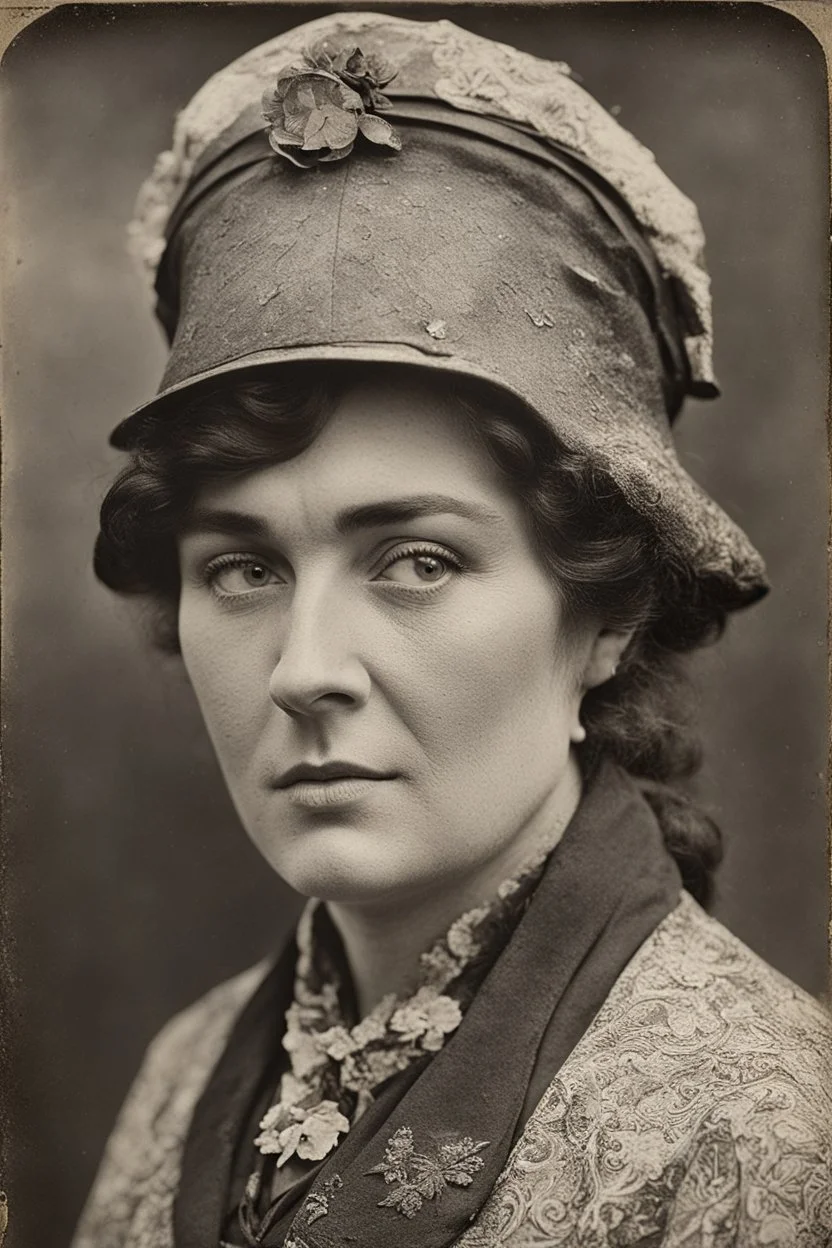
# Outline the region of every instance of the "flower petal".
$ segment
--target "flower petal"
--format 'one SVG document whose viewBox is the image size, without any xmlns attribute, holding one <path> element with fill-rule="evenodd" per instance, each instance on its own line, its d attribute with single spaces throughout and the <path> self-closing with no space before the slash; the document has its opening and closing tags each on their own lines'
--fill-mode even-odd
<svg viewBox="0 0 832 1248">
<path fill-rule="evenodd" d="M 336 1025 L 318 1034 L 317 1042 L 328 1055 L 336 1061 L 343 1061 L 348 1054 L 354 1052 L 359 1046 L 358 1042 L 343 1025 Z"/>
<path fill-rule="evenodd" d="M 370 102 L 373 108 L 377 110 L 384 110 L 393 108 L 393 102 L 379 90 L 372 88 L 370 91 Z"/>
<path fill-rule="evenodd" d="M 332 162 L 341 160 L 350 155 L 354 147 L 354 143 L 350 143 L 345 147 L 333 150 L 319 157 L 319 163 Z"/>
<path fill-rule="evenodd" d="M 307 80 L 298 81 L 297 90 L 293 92 L 294 97 L 293 104 L 298 109 L 317 109 L 318 103 L 318 97 L 316 93 L 313 89 L 312 83 Z"/>
<path fill-rule="evenodd" d="M 310 1097 L 310 1086 L 292 1073 L 287 1071 L 281 1076 L 280 1091 L 280 1101 L 282 1106 L 302 1105 L 304 1101 Z"/>
<path fill-rule="evenodd" d="M 303 71 L 295 66 L 287 66 L 278 72 L 275 89 L 276 93 L 281 94 L 285 93 L 285 89 L 292 84 Z"/>
<path fill-rule="evenodd" d="M 363 135 L 373 143 L 388 146 L 396 150 L 401 150 L 401 141 L 399 137 L 387 121 L 373 114 L 364 113 L 358 119 L 358 127 Z"/>
<path fill-rule="evenodd" d="M 345 148 L 354 141 L 358 131 L 358 125 L 355 115 L 341 110 L 330 105 L 325 105 L 311 113 L 304 132 L 304 150 L 317 150 L 323 147 L 328 147 L 334 150 Z"/>
<path fill-rule="evenodd" d="M 309 114 L 304 125 L 303 150 L 315 150 L 329 145 L 323 136 L 324 129 L 326 122 L 326 116 L 321 109 L 315 108 Z"/>
<path fill-rule="evenodd" d="M 349 1120 L 339 1111 L 336 1102 L 325 1100 L 308 1113 L 301 1127 L 301 1132 L 297 1148 L 298 1156 L 307 1160 L 322 1160 L 337 1143 L 338 1135 L 349 1131 Z"/>
<path fill-rule="evenodd" d="M 264 116 L 270 120 L 276 117 L 282 118 L 283 112 L 283 105 L 282 100 L 277 97 L 277 92 L 273 89 L 265 89 L 261 98 L 261 105 Z"/>
<path fill-rule="evenodd" d="M 269 1131 L 276 1127 L 283 1117 L 286 1112 L 285 1107 L 281 1104 L 277 1104 L 271 1106 L 260 1122 L 260 1129 L 264 1131 Z"/>
<path fill-rule="evenodd" d="M 272 126 L 268 133 L 268 137 L 270 145 L 275 151 L 279 151 L 281 146 L 302 146 L 303 140 L 276 126 Z"/>
<path fill-rule="evenodd" d="M 358 132 L 358 120 L 355 114 L 332 110 L 327 110 L 327 115 L 325 127 L 325 132 L 329 147 L 336 149 L 343 148 L 354 142 Z"/>
<path fill-rule="evenodd" d="M 314 153 L 304 154 L 301 148 L 296 147 L 292 148 L 275 147 L 276 153 L 298 168 L 307 169 L 314 167 L 318 162 L 318 156 Z"/>
<path fill-rule="evenodd" d="M 364 108 L 364 102 L 360 94 L 344 83 L 339 81 L 339 86 L 336 95 L 335 101 L 342 108 L 351 112 L 361 113 Z"/>
<path fill-rule="evenodd" d="M 282 1167 L 294 1154 L 298 1148 L 304 1124 L 300 1123 L 287 1128 L 278 1136 L 278 1145 L 282 1149 L 277 1161 L 277 1168 Z M 277 1148 L 268 1150 L 272 1152 L 277 1152 Z"/>
</svg>

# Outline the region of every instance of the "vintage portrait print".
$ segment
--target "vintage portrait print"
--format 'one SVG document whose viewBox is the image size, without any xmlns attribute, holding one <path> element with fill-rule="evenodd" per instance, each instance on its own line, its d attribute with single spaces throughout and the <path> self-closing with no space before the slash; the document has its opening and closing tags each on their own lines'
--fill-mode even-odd
<svg viewBox="0 0 832 1248">
<path fill-rule="evenodd" d="M 0 1226 L 2 1248 L 821 1248 L 832 1244 L 832 1049 L 827 964 L 828 82 L 823 46 L 798 16 L 767 4 L 339 4 L 61 5 L 21 29 L 2 59 L 7 260 L 4 281 L 4 768 L 9 1076 Z"/>
</svg>

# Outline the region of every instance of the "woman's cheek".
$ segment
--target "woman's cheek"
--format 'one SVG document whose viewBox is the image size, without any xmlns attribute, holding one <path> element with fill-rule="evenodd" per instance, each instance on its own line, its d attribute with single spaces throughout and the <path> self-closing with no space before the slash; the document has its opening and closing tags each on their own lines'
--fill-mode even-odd
<svg viewBox="0 0 832 1248">
<path fill-rule="evenodd" d="M 410 661 L 403 661 L 399 670 L 408 672 L 407 693 L 400 699 L 404 714 L 417 718 L 428 753 L 448 764 L 483 756 L 489 739 L 506 749 L 505 739 L 522 750 L 528 738 L 550 728 L 551 719 L 566 702 L 572 677 L 571 653 L 560 628 L 560 609 L 550 584 L 536 572 L 497 587 L 494 582 L 483 582 L 464 604 L 437 617 L 430 636 L 410 640 Z"/>
<path fill-rule="evenodd" d="M 267 693 L 270 669 L 264 638 L 259 638 L 256 629 L 242 627 L 239 621 L 217 620 L 212 612 L 198 604 L 193 608 L 184 603 L 180 613 L 180 642 L 184 664 L 210 736 L 224 769 L 250 756 L 251 748 L 272 706 Z"/>
</svg>

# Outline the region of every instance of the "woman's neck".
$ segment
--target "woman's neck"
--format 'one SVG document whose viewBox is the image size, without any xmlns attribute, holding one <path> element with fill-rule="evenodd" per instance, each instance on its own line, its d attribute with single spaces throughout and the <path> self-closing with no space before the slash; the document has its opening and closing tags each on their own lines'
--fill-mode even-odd
<svg viewBox="0 0 832 1248">
<path fill-rule="evenodd" d="M 327 902 L 328 909 L 342 939 L 353 978 L 360 1017 L 364 1017 L 388 993 L 402 994 L 417 982 L 420 955 L 431 947 L 462 913 L 493 898 L 502 882 L 517 874 L 544 844 L 548 850 L 558 843 L 581 798 L 581 776 L 576 762 L 571 760 L 563 779 L 502 849 L 500 853 L 466 877 L 449 882 L 445 888 L 435 883 L 404 901 L 398 896 L 378 905 Z"/>
</svg>

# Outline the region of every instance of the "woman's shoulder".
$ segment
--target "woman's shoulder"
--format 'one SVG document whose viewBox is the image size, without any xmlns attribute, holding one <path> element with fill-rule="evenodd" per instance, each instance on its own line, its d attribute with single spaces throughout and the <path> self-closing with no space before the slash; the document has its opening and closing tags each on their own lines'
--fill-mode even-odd
<svg viewBox="0 0 832 1248">
<path fill-rule="evenodd" d="M 764 961 L 685 893 L 676 909 L 655 930 L 622 973 L 609 998 L 560 1074 L 569 1080 L 571 1072 L 589 1071 L 607 1106 L 623 1114 L 633 1111 L 645 1130 L 658 1130 L 676 1146 L 697 1150 L 707 1138 L 719 1152 L 719 1142 L 734 1141 L 746 1175 L 768 1168 L 774 1182 L 788 1153 L 793 1178 L 801 1154 L 809 1171 L 816 1161 L 832 1162 L 832 1018 L 819 1002 Z M 827 1200 L 832 1202 L 832 1184 L 824 1182 Z"/>
<path fill-rule="evenodd" d="M 259 986 L 272 964 L 271 960 L 266 958 L 212 988 L 172 1017 L 153 1039 L 147 1050 L 143 1065 L 143 1073 L 152 1075 L 164 1083 L 166 1074 L 176 1079 L 183 1064 L 192 1070 L 201 1066 L 206 1060 L 212 1067 L 239 1014 Z"/>
<path fill-rule="evenodd" d="M 699 1242 L 740 1243 L 749 1248 L 775 1243 L 797 1248 L 826 1247 L 832 1220 L 832 1022 L 818 1002 L 763 961 L 686 895 L 637 952 L 534 1111 L 487 1206 L 462 1242 L 468 1248 L 494 1244 L 660 1243 L 668 1248 Z"/>
<path fill-rule="evenodd" d="M 661 1006 L 670 1026 L 676 1009 L 688 1018 L 682 1030 L 696 1023 L 696 1031 L 708 1035 L 713 1047 L 727 1050 L 737 1044 L 749 1057 L 766 1035 L 774 1052 L 780 1049 L 785 1063 L 800 1058 L 810 1064 L 813 1056 L 828 1062 L 832 1037 L 832 1016 L 817 1000 L 767 963 L 717 920 L 705 912 L 689 894 L 683 892 L 679 903 L 642 946 L 623 973 L 608 1000 L 604 1013 L 611 1015 Z M 743 1030 L 754 1019 L 754 1035 Z M 749 1043 L 756 1037 L 758 1045 Z"/>
<path fill-rule="evenodd" d="M 151 1042 L 126 1099 L 107 1147 L 105 1158 L 134 1165 L 147 1149 L 148 1164 L 152 1164 L 152 1151 L 162 1137 L 172 1144 L 184 1137 L 194 1107 L 226 1043 L 236 1019 L 268 971 L 271 963 L 265 960 L 221 983 L 172 1017 Z"/>
<path fill-rule="evenodd" d="M 171 1213 L 178 1180 L 182 1146 L 195 1106 L 237 1018 L 272 964 L 265 960 L 217 986 L 169 1020 L 149 1046 L 107 1144 L 102 1162 L 73 1241 L 73 1248 L 121 1248 L 129 1241 L 133 1248 L 168 1248 L 172 1242 Z"/>
</svg>

